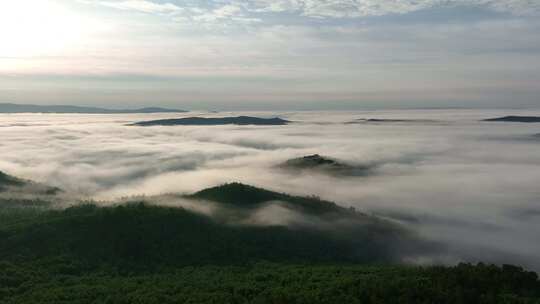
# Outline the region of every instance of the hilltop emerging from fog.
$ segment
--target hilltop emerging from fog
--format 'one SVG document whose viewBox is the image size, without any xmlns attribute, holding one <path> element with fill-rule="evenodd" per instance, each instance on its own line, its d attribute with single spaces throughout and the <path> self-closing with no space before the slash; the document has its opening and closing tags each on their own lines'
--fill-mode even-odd
<svg viewBox="0 0 540 304">
<path fill-rule="evenodd" d="M 28 200 L 5 199 L 0 196 L 0 219 L 6 218 L 0 225 L 0 234 L 8 237 L 0 243 L 0 255 L 7 259 L 24 257 L 29 260 L 42 260 L 56 256 L 68 256 L 75 260 L 90 264 L 113 263 L 122 267 L 152 269 L 163 266 L 183 266 L 199 264 L 234 264 L 264 260 L 278 262 L 399 262 L 404 255 L 430 250 L 431 244 L 418 239 L 406 229 L 377 217 L 364 214 L 315 197 L 294 196 L 238 183 L 231 183 L 205 189 L 190 195 L 173 195 L 168 199 L 178 202 L 177 208 L 151 206 L 159 203 L 159 197 L 129 200 L 114 207 L 101 207 L 97 205 L 80 205 L 62 210 L 47 209 L 50 199 L 62 200 L 59 196 L 29 204 Z M 12 191 L 14 187 L 24 186 L 22 180 L 2 174 L 3 183 L 10 186 L 5 191 Z M 213 212 L 200 212 L 197 208 L 188 206 L 207 207 Z M 41 207 L 42 216 L 35 217 L 36 207 Z M 11 230 L 11 223 L 19 225 L 17 230 Z M 46 242 L 33 242 L 36 237 Z"/>
<path fill-rule="evenodd" d="M 235 117 L 210 118 L 200 117 L 193 117 L 174 119 L 166 119 L 146 121 L 138 122 L 132 125 L 139 126 L 163 126 L 186 125 L 285 125 L 291 122 L 277 117 L 273 118 L 262 118 L 246 116 L 239 116 Z"/>
<path fill-rule="evenodd" d="M 316 171 L 322 173 L 339 176 L 365 176 L 371 174 L 375 168 L 375 165 L 365 165 L 361 166 L 344 163 L 334 159 L 325 157 L 317 154 L 302 157 L 290 159 L 278 166 L 280 168 L 292 171 L 307 171 L 305 170 Z"/>
<path fill-rule="evenodd" d="M 534 123 L 540 123 L 540 117 L 532 116 L 505 116 L 503 117 L 499 117 L 495 118 L 485 119 L 482 121 L 501 122 L 513 122 Z"/>
<path fill-rule="evenodd" d="M 294 196 L 238 183 L 230 183 L 200 191 L 190 195 L 172 195 L 179 203 L 183 200 L 191 201 L 193 206 L 212 206 L 213 213 L 202 213 L 184 206 L 171 207 L 159 206 L 153 197 L 105 206 L 90 203 L 64 208 L 39 207 L 42 202 L 0 198 L 0 261 L 1 303 L 57 303 L 59 298 L 71 303 L 109 302 L 170 303 L 322 303 L 478 303 L 536 303 L 540 296 L 540 285 L 537 274 L 515 266 L 473 265 L 463 264 L 453 267 L 412 267 L 403 265 L 404 258 L 445 249 L 421 239 L 400 225 L 313 197 Z M 7 192 L 31 182 L 0 173 L 0 184 L 7 185 Z"/>
<path fill-rule="evenodd" d="M 0 171 L 0 194 L 10 193 L 14 195 L 28 194 L 37 195 L 51 195 L 56 194 L 62 190 L 58 189 L 60 188 L 52 187 L 31 181 L 22 179 L 12 176 Z"/>
</svg>

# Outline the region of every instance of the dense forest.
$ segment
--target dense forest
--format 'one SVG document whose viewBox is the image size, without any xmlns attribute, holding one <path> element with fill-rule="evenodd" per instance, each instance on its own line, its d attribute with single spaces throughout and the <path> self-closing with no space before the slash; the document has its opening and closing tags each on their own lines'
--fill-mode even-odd
<svg viewBox="0 0 540 304">
<path fill-rule="evenodd" d="M 0 303 L 538 303 L 540 299 L 540 283 L 536 274 L 515 266 L 474 265 L 462 264 L 452 267 L 435 266 L 423 267 L 402 265 L 402 257 L 432 250 L 441 250 L 438 245 L 422 241 L 409 231 L 393 223 L 313 197 L 298 197 L 236 183 L 203 190 L 194 194 L 177 196 L 201 204 L 211 202 L 220 208 L 213 214 L 202 214 L 183 207 L 166 207 L 153 204 L 151 198 L 101 207 L 94 202 L 76 203 L 66 208 L 51 207 L 51 197 L 21 199 L 0 195 Z M 283 224 L 258 224 L 245 221 L 262 208 L 269 207 L 268 202 L 295 214 L 297 220 Z M 3 192 L 23 184 L 9 182 Z M 4 181 L 12 181 L 11 177 L 4 176 Z"/>
<path fill-rule="evenodd" d="M 17 303 L 188 303 L 410 303 L 538 303 L 540 296 L 540 286 L 535 274 L 513 266 L 468 265 L 462 264 L 452 267 L 373 266 L 350 264 L 313 264 L 261 263 L 232 266 L 220 265 L 188 266 L 149 272 L 119 272 L 113 269 L 90 269 L 85 265 L 67 258 L 59 257 L 53 260 L 24 264 L 8 262 L 0 262 L 0 303 Z"/>
</svg>

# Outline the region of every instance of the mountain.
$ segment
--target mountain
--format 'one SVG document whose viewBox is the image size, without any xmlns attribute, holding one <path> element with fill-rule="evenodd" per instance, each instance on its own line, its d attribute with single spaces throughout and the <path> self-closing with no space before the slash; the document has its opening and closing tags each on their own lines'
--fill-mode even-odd
<svg viewBox="0 0 540 304">
<path fill-rule="evenodd" d="M 149 107 L 137 109 L 109 109 L 93 107 L 89 107 L 66 105 L 36 105 L 22 104 L 0 103 L 0 113 L 64 113 L 66 114 L 70 113 L 77 114 L 125 114 L 148 113 L 182 113 L 187 111 L 182 110 L 153 107 Z"/>
<path fill-rule="evenodd" d="M 401 122 L 414 121 L 414 120 L 396 119 L 358 119 L 351 122 L 349 123 L 355 123 L 374 122 Z"/>
<path fill-rule="evenodd" d="M 62 191 L 58 188 L 52 187 L 31 181 L 22 179 L 12 176 L 0 171 L 0 194 L 21 195 L 31 194 L 34 195 L 53 195 Z"/>
<path fill-rule="evenodd" d="M 2 191 L 8 187 L 18 187 L 24 185 L 24 181 L 21 180 L 12 176 L 8 175 L 3 172 L 0 171 L 0 191 Z"/>
<path fill-rule="evenodd" d="M 63 256 L 93 267 L 104 265 L 126 269 L 154 269 L 162 267 L 213 264 L 235 264 L 261 260 L 279 262 L 398 262 L 403 254 L 410 253 L 410 244 L 418 244 L 419 248 L 424 244 L 399 226 L 315 198 L 291 196 L 237 183 L 233 183 L 200 191 L 190 196 L 196 204 L 202 200 L 211 201 L 225 208 L 249 208 L 254 212 L 243 214 L 247 217 L 267 211 L 263 208 L 273 201 L 279 200 L 285 203 L 284 208 L 306 219 L 300 224 L 256 224 L 243 221 L 225 221 L 185 209 L 161 207 L 140 202 L 110 207 L 100 207 L 93 205 L 83 205 L 61 210 L 51 210 L 34 219 L 25 219 L 6 226 L 0 222 L 0 256 L 8 260 L 16 259 L 45 260 Z"/>
<path fill-rule="evenodd" d="M 199 117 L 193 117 L 174 119 L 167 119 L 147 121 L 137 122 L 132 125 L 139 126 L 163 126 L 186 125 L 285 125 L 291 122 L 280 118 L 262 118 L 246 116 L 239 116 L 237 117 L 209 118 Z"/>
<path fill-rule="evenodd" d="M 277 201 L 306 218 L 312 225 L 256 225 L 243 222 L 226 222 L 182 208 L 157 206 L 148 201 L 102 207 L 92 204 L 79 205 L 65 209 L 53 208 L 47 210 L 30 208 L 7 209 L 0 206 L 0 303 L 264 303 L 405 303 L 537 303 L 540 298 L 540 285 L 537 274 L 515 266 L 474 265 L 460 264 L 454 267 L 434 266 L 419 267 L 403 265 L 408 256 L 429 257 L 433 244 L 423 242 L 399 226 L 316 198 L 293 196 L 238 183 L 232 183 L 206 189 L 183 197 L 197 204 L 213 203 L 222 208 L 239 209 L 254 215 Z M 6 176 L 3 180 L 12 183 L 12 177 Z"/>
<path fill-rule="evenodd" d="M 363 166 L 346 164 L 330 158 L 324 157 L 318 154 L 315 154 L 287 160 L 287 161 L 277 166 L 280 168 L 293 171 L 300 171 L 311 170 L 333 175 L 350 176 L 363 176 L 372 174 L 375 167 L 374 165 L 365 165 Z"/>
<path fill-rule="evenodd" d="M 237 183 L 229 183 L 179 197 L 196 205 L 212 203 L 219 212 L 215 214 L 201 214 L 191 209 L 163 207 L 152 205 L 153 197 L 110 207 L 99 207 L 93 204 L 48 211 L 34 221 L 9 219 L 8 223 L 21 223 L 15 230 L 12 224 L 5 227 L 0 222 L 0 257 L 19 257 L 26 255 L 33 260 L 56 256 L 67 256 L 92 264 L 111 263 L 116 267 L 140 267 L 147 268 L 214 263 L 220 264 L 243 263 L 260 260 L 280 262 L 396 262 L 413 251 L 429 252 L 437 248 L 434 244 L 422 241 L 399 225 L 314 197 L 295 196 Z M 49 241 L 35 243 L 36 239 Z M 284 216 L 292 221 L 282 221 Z"/>
<path fill-rule="evenodd" d="M 530 116 L 505 116 L 503 117 L 485 119 L 481 121 L 501 122 L 512 122 L 533 123 L 540 123 L 540 117 Z"/>
<path fill-rule="evenodd" d="M 367 119 L 363 118 L 362 119 L 358 119 L 345 123 L 348 124 L 355 124 L 376 123 L 404 123 L 408 122 L 410 123 L 414 122 L 423 123 L 430 123 L 436 122 L 435 120 L 421 119 L 385 119 L 371 118 Z"/>
<path fill-rule="evenodd" d="M 277 201 L 286 203 L 287 206 L 304 214 L 320 216 L 335 214 L 344 215 L 351 214 L 349 209 L 343 208 L 332 202 L 321 200 L 315 197 L 303 197 L 290 195 L 276 192 L 239 183 L 231 183 L 202 190 L 186 197 L 201 200 L 205 200 L 219 203 L 241 208 L 258 208 L 264 203 Z"/>
</svg>

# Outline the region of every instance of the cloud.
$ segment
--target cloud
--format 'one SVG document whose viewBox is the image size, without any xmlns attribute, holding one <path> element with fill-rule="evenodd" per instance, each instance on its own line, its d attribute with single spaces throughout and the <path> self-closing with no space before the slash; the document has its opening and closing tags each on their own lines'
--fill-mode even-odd
<svg viewBox="0 0 540 304">
<path fill-rule="evenodd" d="M 250 2 L 252 10 L 256 12 L 272 12 L 299 11 L 303 8 L 303 1 L 299 0 L 278 0 L 274 1 L 262 0 L 256 0 Z"/>
<path fill-rule="evenodd" d="M 406 110 L 408 111 L 271 113 L 299 123 L 277 127 L 233 126 L 140 128 L 124 126 L 130 122 L 155 118 L 170 118 L 171 114 L 133 115 L 2 115 L 2 139 L 0 143 L 0 171 L 60 187 L 75 195 L 110 200 L 116 197 L 136 195 L 159 195 L 165 193 L 189 193 L 228 182 L 237 181 L 273 190 L 299 195 L 315 195 L 364 212 L 387 215 L 416 231 L 424 238 L 446 244 L 449 255 L 445 257 L 423 257 L 417 260 L 477 261 L 518 263 L 538 269 L 540 247 L 534 238 L 540 231 L 540 224 L 536 220 L 540 195 L 537 188 L 540 177 L 540 146 L 535 138 L 523 139 L 538 132 L 538 126 L 530 124 L 500 124 L 480 122 L 483 118 L 507 115 L 540 115 L 536 111 Z M 359 177 L 338 177 L 307 171 L 299 175 L 275 168 L 285 160 L 315 153 L 331 157 L 352 164 L 377 164 L 375 174 Z M 303 219 L 282 209 L 278 203 L 253 214 L 249 221 L 256 223 L 277 224 L 297 223 Z M 344 123 L 359 118 L 410 119 L 415 120 L 398 126 L 388 123 L 351 125 Z M 155 203 L 194 207 L 172 196 Z M 213 213 L 212 205 L 204 205 L 197 211 L 206 214 Z M 422 119 L 440 119 L 441 123 L 424 123 Z M 272 115 L 268 113 L 245 113 L 252 115 Z M 220 116 L 238 113 L 204 114 Z"/>
<path fill-rule="evenodd" d="M 245 11 L 245 7 L 237 4 L 227 4 L 206 11 L 202 10 L 204 13 L 199 14 L 195 14 L 191 16 L 192 20 L 206 24 L 210 24 L 215 23 L 215 25 L 219 25 L 223 26 L 223 22 L 241 24 L 248 24 L 261 22 L 261 19 L 247 16 Z"/>
<path fill-rule="evenodd" d="M 536 1 L 520 0 L 479 0 L 480 3 L 486 5 L 491 8 L 497 11 L 504 12 L 510 12 L 516 15 L 529 16 L 537 16 L 540 12 L 540 2 Z"/>
<path fill-rule="evenodd" d="M 85 2 L 99 5 L 116 9 L 122 10 L 133 11 L 152 14 L 155 13 L 177 13 L 182 11 L 184 9 L 172 3 L 157 3 L 152 1 L 142 0 L 127 0 L 107 1 L 97 0 L 99 1 L 83 0 Z"/>
<path fill-rule="evenodd" d="M 259 0 L 252 2 L 253 10 L 261 12 L 296 12 L 307 17 L 326 18 L 354 18 L 370 16 L 380 16 L 392 14 L 404 14 L 432 8 L 471 7 L 482 7 L 497 11 L 510 13 L 517 15 L 537 15 L 540 11 L 540 4 L 526 0 L 457 0 L 453 1 L 435 0 L 362 0 L 358 1 L 352 0 L 285 0 L 277 1 Z"/>
<path fill-rule="evenodd" d="M 40 47 L 27 47 L 25 53 L 13 47 L 21 44 L 6 42 L 8 58 L 0 56 L 0 99 L 17 102 L 92 103 L 97 100 L 120 107 L 127 102 L 134 106 L 158 99 L 199 108 L 286 108 L 292 105 L 298 108 L 351 108 L 356 106 L 388 104 L 392 107 L 427 105 L 464 105 L 505 107 L 538 105 L 538 83 L 540 79 L 538 55 L 540 51 L 540 23 L 537 18 L 488 12 L 484 9 L 467 9 L 479 6 L 505 12 L 513 8 L 522 15 L 536 11 L 537 4 L 523 1 L 315 1 L 149 1 L 141 2 L 104 0 L 88 2 L 97 6 L 78 5 L 80 15 L 92 20 L 89 33 L 81 36 L 74 27 L 64 26 L 70 22 L 79 24 L 83 17 L 62 21 L 61 29 L 70 29 L 75 39 L 63 48 L 49 48 L 39 39 L 24 39 Z M 380 18 L 360 18 L 370 15 L 404 14 L 415 11 L 424 13 Z M 100 3 L 105 5 L 106 13 L 96 8 Z M 107 25 L 97 32 L 94 24 Z M 156 12 L 141 14 L 139 9 Z M 120 11 L 111 5 L 125 8 Z"/>
<path fill-rule="evenodd" d="M 110 28 L 118 30 L 80 42 L 64 49 L 28 47 L 30 54 L 22 59 L 19 51 L 8 52 L 17 58 L 0 58 L 0 96 L 5 99 L 34 100 L 57 102 L 88 101 L 149 103 L 161 100 L 188 102 L 195 107 L 230 107 L 253 106 L 256 99 L 284 108 L 298 107 L 301 100 L 309 109 L 313 100 L 323 107 L 336 109 L 338 101 L 363 106 L 359 101 L 384 101 L 401 107 L 405 102 L 428 101 L 424 105 L 446 100 L 447 105 L 471 106 L 470 101 L 509 107 L 521 99 L 538 105 L 540 27 L 537 18 L 540 2 L 520 0 L 485 0 L 469 1 L 405 0 L 401 1 L 349 0 L 212 1 L 198 2 L 123 0 L 83 1 L 117 11 L 118 23 Z M 343 114 L 291 113 L 291 119 L 305 122 L 281 128 L 154 128 L 146 130 L 123 126 L 126 122 L 149 119 L 136 116 L 8 116 L 1 119 L 0 170 L 58 186 L 78 194 L 104 198 L 142 193 L 189 192 L 235 180 L 301 195 L 313 194 L 364 210 L 399 209 L 421 220 L 421 230 L 427 237 L 445 240 L 459 252 L 460 245 L 478 243 L 487 248 L 524 255 L 540 251 L 531 236 L 540 233 L 540 227 L 532 221 L 517 221 L 518 210 L 535 210 L 538 200 L 539 160 L 538 140 L 505 140 L 500 138 L 523 138 L 540 132 L 532 126 L 487 125 L 471 120 L 503 115 L 440 111 L 434 114 L 410 111 L 380 115 L 399 118 L 421 118 L 444 117 L 446 122 L 439 125 L 342 125 L 346 121 L 380 114 L 376 113 Z M 364 178 L 339 179 L 321 174 L 290 175 L 272 167 L 286 159 L 316 153 L 359 164 L 377 163 L 378 174 Z M 450 8 L 483 8 L 503 14 L 476 12 L 464 22 L 451 20 L 426 21 L 417 15 L 411 23 L 398 18 L 365 18 Z M 489 234 L 481 227 L 497 227 L 497 234 Z M 166 18 L 149 18 L 144 14 L 156 14 Z"/>
<path fill-rule="evenodd" d="M 396 14 L 404 14 L 429 9 L 439 9 L 459 7 L 477 7 L 521 16 L 536 15 L 540 12 L 540 4 L 526 0 L 457 0 L 453 1 L 435 0 L 359 0 L 285 0 L 271 1 L 267 0 L 245 1 L 241 0 L 219 1 L 211 1 L 194 5 L 193 3 L 177 3 L 173 2 L 159 3 L 147 0 L 131 0 L 103 1 L 79 0 L 86 2 L 100 5 L 116 9 L 136 11 L 146 13 L 182 13 L 182 17 L 198 21 L 213 22 L 219 19 L 227 19 L 231 21 L 244 22 L 248 20 L 261 20 L 250 15 L 265 13 L 279 14 L 285 13 L 314 18 L 358 18 L 372 16 L 380 16 Z"/>
<path fill-rule="evenodd" d="M 305 1 L 303 15 L 314 17 L 331 17 L 336 18 L 351 17 L 374 16 L 379 16 L 389 14 L 402 14 L 434 6 L 435 5 L 434 1 L 365 1 L 352 1 L 335 0 L 331 1 L 314 0 Z"/>
<path fill-rule="evenodd" d="M 64 57 L 51 55 L 20 60 L 0 59 L 0 85 L 0 98 L 20 102 L 36 101 L 56 103 L 101 100 L 105 103 L 145 103 L 158 99 L 186 103 L 201 108 L 200 103 L 210 101 L 223 107 L 238 104 L 255 107 L 258 101 L 290 107 L 289 101 L 311 105 L 325 103 L 329 108 L 340 102 L 390 102 L 401 105 L 417 102 L 458 102 L 462 105 L 471 102 L 503 106 L 538 104 L 537 99 L 540 63 L 537 59 L 540 48 L 540 23 L 536 20 L 517 18 L 490 19 L 425 24 L 421 22 L 366 24 L 273 25 L 263 23 L 245 31 L 226 30 L 230 22 L 221 17 L 234 13 L 236 18 L 249 18 L 244 8 L 238 4 L 235 9 L 227 8 L 217 13 L 207 12 L 205 19 L 212 20 L 224 31 L 196 26 L 172 29 L 163 33 L 170 26 L 131 22 L 119 33 L 109 34 L 89 49 L 85 45 Z"/>
</svg>

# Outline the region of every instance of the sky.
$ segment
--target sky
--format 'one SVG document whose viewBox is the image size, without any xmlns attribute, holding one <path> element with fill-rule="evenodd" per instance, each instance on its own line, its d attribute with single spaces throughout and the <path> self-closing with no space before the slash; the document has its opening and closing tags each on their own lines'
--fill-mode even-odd
<svg viewBox="0 0 540 304">
<path fill-rule="evenodd" d="M 3 0 L 0 4 L 0 102 L 89 105 L 119 108 L 146 106 L 162 106 L 202 110 L 338 110 L 351 109 L 467 107 L 476 108 L 540 108 L 540 0 L 253 0 Z"/>
</svg>

